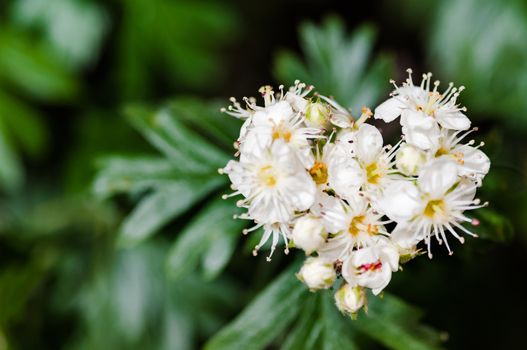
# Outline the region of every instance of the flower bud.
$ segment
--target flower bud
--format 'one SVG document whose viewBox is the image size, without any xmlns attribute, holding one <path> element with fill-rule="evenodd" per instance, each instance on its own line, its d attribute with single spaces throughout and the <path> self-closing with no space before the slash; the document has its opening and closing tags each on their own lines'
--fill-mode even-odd
<svg viewBox="0 0 527 350">
<path fill-rule="evenodd" d="M 331 262 L 325 259 L 317 257 L 318 258 L 311 257 L 306 260 L 300 271 L 296 274 L 297 278 L 307 285 L 308 288 L 312 291 L 330 288 L 336 279 L 336 273 Z"/>
<path fill-rule="evenodd" d="M 306 109 L 306 116 L 305 120 L 307 125 L 311 127 L 322 128 L 327 128 L 329 125 L 329 119 L 331 112 L 329 105 L 319 102 L 310 102 Z"/>
<path fill-rule="evenodd" d="M 358 286 L 352 287 L 347 283 L 344 283 L 335 294 L 335 299 L 336 305 L 341 312 L 352 315 L 356 313 L 365 305 L 366 301 L 366 295 L 363 287 Z"/>
<path fill-rule="evenodd" d="M 402 144 L 397 154 L 396 159 L 396 165 L 398 170 L 405 175 L 409 176 L 413 176 L 418 174 L 419 170 L 424 164 L 426 161 L 426 157 L 425 152 L 411 145 L 407 144 Z"/>
<path fill-rule="evenodd" d="M 323 245 L 327 237 L 327 233 L 322 223 L 322 220 L 309 215 L 307 215 L 300 218 L 296 223 L 292 232 L 292 239 L 295 246 L 305 251 L 307 256 L 309 255 Z"/>
</svg>

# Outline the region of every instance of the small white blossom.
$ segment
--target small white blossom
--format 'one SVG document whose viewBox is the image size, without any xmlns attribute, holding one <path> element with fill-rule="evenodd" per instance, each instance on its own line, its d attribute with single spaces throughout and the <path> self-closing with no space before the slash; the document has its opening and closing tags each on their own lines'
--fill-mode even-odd
<svg viewBox="0 0 527 350">
<path fill-rule="evenodd" d="M 479 200 L 474 198 L 477 184 L 467 180 L 460 179 L 458 175 L 458 169 L 455 161 L 445 158 L 440 158 L 430 163 L 421 171 L 416 184 L 401 181 L 393 184 L 385 193 L 379 204 L 387 216 L 398 222 L 404 222 L 407 226 L 405 234 L 401 233 L 407 242 L 424 240 L 428 248 L 429 257 L 432 257 L 430 246 L 431 237 L 435 237 L 440 244 L 444 242 L 450 254 L 452 253 L 447 240 L 446 232 L 450 233 L 463 244 L 464 240 L 455 230 L 460 230 L 472 236 L 477 236 L 459 223 L 464 222 L 473 222 L 473 220 L 464 215 L 463 211 L 479 208 L 488 204 L 480 204 Z"/>
<path fill-rule="evenodd" d="M 431 91 L 431 73 L 424 74 L 420 86 L 415 86 L 412 79 L 412 71 L 408 69 L 409 76 L 400 88 L 393 82 L 395 89 L 391 98 L 384 102 L 375 109 L 375 118 L 390 122 L 401 115 L 402 130 L 407 142 L 425 150 L 431 148 L 440 131 L 440 127 L 453 130 L 467 130 L 470 126 L 470 121 L 465 115 L 466 108 L 457 105 L 457 98 L 464 87 L 456 88 L 451 82 L 446 90 L 442 93 L 438 92 L 439 81 L 435 81 Z"/>
<path fill-rule="evenodd" d="M 305 251 L 306 255 L 309 255 L 321 247 L 324 243 L 327 237 L 327 233 L 322 220 L 311 215 L 306 215 L 298 219 L 295 223 L 291 238 L 295 246 Z"/>
<path fill-rule="evenodd" d="M 375 236 L 376 244 L 368 247 L 361 248 L 353 252 L 344 262 L 342 268 L 342 275 L 347 282 L 353 286 L 359 285 L 359 286 L 371 288 L 374 295 L 378 294 L 389 284 L 393 272 L 397 271 L 399 264 L 399 254 L 396 248 L 387 238 L 380 236 Z"/>
<path fill-rule="evenodd" d="M 361 308 L 365 306 L 366 302 L 366 294 L 363 287 L 357 286 L 353 287 L 347 283 L 344 283 L 334 295 L 336 305 L 339 310 L 343 313 L 350 315 L 356 314 Z"/>
<path fill-rule="evenodd" d="M 297 274 L 297 277 L 312 291 L 330 288 L 335 281 L 337 276 L 335 271 L 331 262 L 322 258 L 309 257 L 305 262 L 303 266 Z"/>
<path fill-rule="evenodd" d="M 396 166 L 399 171 L 403 174 L 409 176 L 413 176 L 418 175 L 420 168 L 426 163 L 427 157 L 427 153 L 418 148 L 409 144 L 403 143 L 397 152 L 396 159 Z"/>
</svg>

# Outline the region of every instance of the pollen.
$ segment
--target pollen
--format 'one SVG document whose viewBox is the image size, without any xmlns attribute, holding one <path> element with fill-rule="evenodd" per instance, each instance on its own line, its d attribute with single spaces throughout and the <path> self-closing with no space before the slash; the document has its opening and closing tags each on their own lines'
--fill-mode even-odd
<svg viewBox="0 0 527 350">
<path fill-rule="evenodd" d="M 363 223 L 365 219 L 364 215 L 354 216 L 349 226 L 348 231 L 353 237 L 356 237 L 362 230 Z"/>
<path fill-rule="evenodd" d="M 366 173 L 367 181 L 372 184 L 377 184 L 379 183 L 382 176 L 381 168 L 377 162 L 374 162 L 365 167 Z"/>
<path fill-rule="evenodd" d="M 309 171 L 309 173 L 317 185 L 323 184 L 327 183 L 328 179 L 328 168 L 326 164 L 322 162 L 316 162 L 313 166 Z"/>
<path fill-rule="evenodd" d="M 436 158 L 441 156 L 444 155 L 449 154 L 449 151 L 444 147 L 440 147 L 436 152 L 434 156 L 436 157 Z"/>
<path fill-rule="evenodd" d="M 268 187 L 272 187 L 276 186 L 277 180 L 272 170 L 272 166 L 268 165 L 261 168 L 259 174 L 259 179 L 262 184 Z"/>
<path fill-rule="evenodd" d="M 273 126 L 272 137 L 273 141 L 279 139 L 283 139 L 286 143 L 290 142 L 292 135 L 291 131 L 286 128 L 281 124 L 274 127 Z"/>
<path fill-rule="evenodd" d="M 427 204 L 424 210 L 424 215 L 432 219 L 436 218 L 438 216 L 442 216 L 445 212 L 445 205 L 444 200 L 440 199 L 435 199 L 437 200 L 430 200 Z"/>
</svg>

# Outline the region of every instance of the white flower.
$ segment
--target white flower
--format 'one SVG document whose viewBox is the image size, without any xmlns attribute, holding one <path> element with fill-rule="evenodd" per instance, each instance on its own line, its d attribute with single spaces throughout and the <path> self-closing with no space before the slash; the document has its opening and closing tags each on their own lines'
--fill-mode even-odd
<svg viewBox="0 0 527 350">
<path fill-rule="evenodd" d="M 482 142 L 478 145 L 474 147 L 475 141 L 471 140 L 466 144 L 459 143 L 470 133 L 477 130 L 477 127 L 465 132 L 459 131 L 453 131 L 446 129 L 442 129 L 440 135 L 431 149 L 429 153 L 431 158 L 445 157 L 453 159 L 458 166 L 458 171 L 460 176 L 467 176 L 476 180 L 481 180 L 488 172 L 490 168 L 490 160 L 486 154 L 479 149 L 485 144 Z"/>
<path fill-rule="evenodd" d="M 337 276 L 333 266 L 332 262 L 318 257 L 310 257 L 305 261 L 303 266 L 297 274 L 297 277 L 312 291 L 330 288 L 333 284 Z"/>
<path fill-rule="evenodd" d="M 477 184 L 465 178 L 459 178 L 457 165 L 454 161 L 447 158 L 438 158 L 423 168 L 415 184 L 406 181 L 399 181 L 392 183 L 384 193 L 379 202 L 379 206 L 388 217 L 406 226 L 400 234 L 402 236 L 398 240 L 411 243 L 417 241 L 424 240 L 427 246 L 429 256 L 432 257 L 430 246 L 431 237 L 435 236 L 439 243 L 444 242 L 450 254 L 452 254 L 445 233 L 449 232 L 463 244 L 464 240 L 455 230 L 460 230 L 472 236 L 477 236 L 459 223 L 474 221 L 464 215 L 464 211 L 478 208 L 487 205 L 487 203 L 480 205 L 478 199 L 474 200 Z"/>
<path fill-rule="evenodd" d="M 470 120 L 462 113 L 467 110 L 457 104 L 457 98 L 464 87 L 455 88 L 451 82 L 446 91 L 442 93 L 438 92 L 439 81 L 435 81 L 431 91 L 431 73 L 424 74 L 420 86 L 414 86 L 412 79 L 412 71 L 408 69 L 409 76 L 401 87 L 396 86 L 394 80 L 395 89 L 391 98 L 384 102 L 375 109 L 375 118 L 390 122 L 401 115 L 402 130 L 407 142 L 425 150 L 431 148 L 439 133 L 439 126 L 447 129 L 458 130 L 467 130 L 470 126 Z"/>
<path fill-rule="evenodd" d="M 339 310 L 344 313 L 351 315 L 357 313 L 366 303 L 366 294 L 363 287 L 357 286 L 353 287 L 347 283 L 344 283 L 334 295 L 336 305 Z"/>
<path fill-rule="evenodd" d="M 386 287 L 391 279 L 392 272 L 397 271 L 399 262 L 399 255 L 396 248 L 387 238 L 380 236 L 375 236 L 375 245 L 355 250 L 344 262 L 342 268 L 342 275 L 347 282 L 353 286 L 358 285 L 372 289 L 373 294 L 377 295 Z"/>
<path fill-rule="evenodd" d="M 397 152 L 396 159 L 396 166 L 399 171 L 403 174 L 409 176 L 414 176 L 418 174 L 419 170 L 425 163 L 427 159 L 425 152 L 418 148 L 409 144 L 403 143 L 399 148 Z"/>
<path fill-rule="evenodd" d="M 344 145 L 337 144 L 335 153 L 329 166 L 328 172 L 329 178 L 329 185 L 341 196 L 346 199 L 350 196 L 353 196 L 359 189 L 368 190 L 382 188 L 387 182 L 391 180 L 390 174 L 394 172 L 392 169 L 393 163 L 397 148 L 389 146 L 383 148 L 383 140 L 379 130 L 370 124 L 362 123 L 357 130 L 341 135 L 340 142 Z"/>
<path fill-rule="evenodd" d="M 276 140 L 281 140 L 293 149 L 305 168 L 311 168 L 314 161 L 311 145 L 309 140 L 320 137 L 320 129 L 305 127 L 301 113 L 294 112 L 289 103 L 285 101 L 280 101 L 262 110 L 257 112 L 252 117 L 252 123 L 244 141 L 240 145 L 241 156 L 245 153 L 253 153 L 257 154 L 264 151 L 267 148 Z"/>
<path fill-rule="evenodd" d="M 296 211 L 304 211 L 310 208 L 314 202 L 316 187 L 311 177 L 299 162 L 295 155 L 287 145 L 281 140 L 276 140 L 271 146 L 259 154 L 243 153 L 239 161 L 230 161 L 222 171 L 228 175 L 235 190 L 230 196 L 242 194 L 246 199 L 239 201 L 239 206 L 246 207 L 249 211 L 244 215 L 240 215 L 240 218 L 256 220 L 257 225 L 249 230 L 254 230 L 266 224 L 280 223 L 282 227 L 290 221 Z M 265 232 L 273 232 L 273 244 L 271 250 L 271 255 L 275 248 L 279 233 L 282 232 L 284 239 L 287 243 L 286 235 L 280 230 L 273 229 Z M 267 239 L 264 239 L 257 248 L 261 247 Z"/>
<path fill-rule="evenodd" d="M 368 200 L 364 197 L 356 194 L 345 202 L 335 198 L 332 200 L 326 200 L 325 205 L 322 209 L 322 215 L 328 231 L 332 233 L 326 244 L 322 245 L 318 251 L 320 256 L 325 257 L 334 261 L 339 260 L 344 260 L 351 254 L 353 249 L 369 246 L 375 243 L 375 237 L 380 234 L 387 234 L 383 225 L 386 222 L 380 221 L 383 215 L 376 212 L 369 206 Z"/>
<path fill-rule="evenodd" d="M 309 215 L 305 215 L 298 219 L 295 224 L 292 233 L 291 238 L 296 247 L 302 249 L 309 255 L 320 247 L 325 241 L 327 237 L 327 232 L 323 224 L 322 219 Z"/>
</svg>

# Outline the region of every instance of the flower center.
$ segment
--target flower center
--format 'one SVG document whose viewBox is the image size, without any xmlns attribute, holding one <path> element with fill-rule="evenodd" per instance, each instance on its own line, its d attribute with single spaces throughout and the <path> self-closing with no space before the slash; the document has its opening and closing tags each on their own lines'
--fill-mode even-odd
<svg viewBox="0 0 527 350">
<path fill-rule="evenodd" d="M 446 155 L 449 154 L 449 150 L 448 150 L 444 147 L 443 146 L 441 147 L 436 151 L 435 156 L 436 158 L 442 156 L 442 155 Z"/>
<path fill-rule="evenodd" d="M 378 162 L 374 162 L 366 166 L 365 171 L 366 169 L 366 173 L 367 181 L 372 184 L 378 184 L 382 176 L 382 169 Z"/>
<path fill-rule="evenodd" d="M 426 105 L 417 105 L 416 107 L 418 111 L 422 111 L 427 115 L 433 117 L 435 117 L 435 111 L 437 107 L 438 102 L 442 99 L 443 96 L 439 93 L 435 91 L 433 91 L 429 93 L 429 96 Z"/>
<path fill-rule="evenodd" d="M 361 215 L 353 217 L 349 226 L 348 231 L 354 238 L 358 235 L 362 228 L 365 217 L 364 215 Z"/>
<path fill-rule="evenodd" d="M 359 273 L 364 273 L 370 271 L 376 271 L 382 268 L 382 263 L 380 260 L 380 259 L 375 262 L 361 265 L 358 267 Z"/>
<path fill-rule="evenodd" d="M 445 212 L 445 204 L 444 200 L 440 199 L 435 199 L 437 200 L 430 200 L 427 204 L 424 210 L 424 215 L 432 219 L 436 217 L 437 216 L 442 216 Z"/>
<path fill-rule="evenodd" d="M 275 140 L 281 138 L 287 143 L 290 142 L 292 136 L 291 131 L 287 128 L 285 127 L 283 123 L 274 126 L 272 132 L 272 139 Z"/>
<path fill-rule="evenodd" d="M 313 166 L 309 171 L 310 174 L 313 179 L 317 185 L 323 184 L 327 183 L 328 177 L 328 168 L 326 164 L 322 162 L 316 162 Z"/>
<path fill-rule="evenodd" d="M 272 170 L 272 165 L 268 165 L 261 168 L 259 173 L 258 176 L 261 184 L 268 187 L 273 187 L 276 185 L 277 181 L 275 175 Z"/>
</svg>

